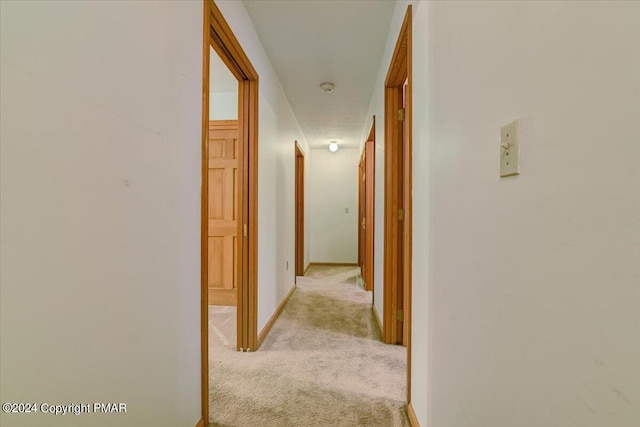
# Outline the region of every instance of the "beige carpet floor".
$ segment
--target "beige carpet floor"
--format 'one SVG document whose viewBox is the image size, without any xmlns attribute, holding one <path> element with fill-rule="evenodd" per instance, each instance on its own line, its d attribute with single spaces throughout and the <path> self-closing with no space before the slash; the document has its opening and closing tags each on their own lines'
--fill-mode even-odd
<svg viewBox="0 0 640 427">
<path fill-rule="evenodd" d="M 234 352 L 235 341 L 229 319 L 235 319 L 235 309 L 210 307 L 210 425 L 234 427 L 255 426 L 273 427 L 302 426 L 408 426 L 404 403 L 406 395 L 406 348 L 383 344 L 371 313 L 371 296 L 358 286 L 358 269 L 341 267 L 309 271 L 307 277 L 298 278 L 297 288 L 283 312 L 258 351 L 251 353 Z"/>
</svg>

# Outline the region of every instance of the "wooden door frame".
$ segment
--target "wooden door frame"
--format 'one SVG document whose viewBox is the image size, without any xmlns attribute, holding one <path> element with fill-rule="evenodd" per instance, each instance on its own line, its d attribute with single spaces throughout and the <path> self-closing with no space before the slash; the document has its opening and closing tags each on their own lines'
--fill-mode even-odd
<svg viewBox="0 0 640 427">
<path fill-rule="evenodd" d="M 412 239 L 412 63 L 412 6 L 408 5 L 385 81 L 385 165 L 384 190 L 385 194 L 384 207 L 384 284 L 383 333 L 384 341 L 391 344 L 402 343 L 407 346 L 407 402 L 410 402 L 411 392 L 411 297 Z M 400 305 L 398 299 L 400 290 L 403 298 L 403 336 L 398 336 L 396 325 L 397 310 Z M 405 104 L 404 122 L 399 120 L 398 113 L 402 99 L 403 84 L 407 81 Z M 399 280 L 398 262 L 402 262 L 402 281 Z M 404 220 L 399 219 L 398 210 L 401 206 L 404 210 Z M 399 236 L 403 236 L 402 249 L 396 243 Z M 409 130 L 403 142 L 403 126 Z M 400 181 L 404 187 L 403 195 L 398 191 Z M 402 260 L 397 259 L 401 250 L 403 254 Z M 401 159 L 404 164 L 397 164 Z"/>
<path fill-rule="evenodd" d="M 303 276 L 305 268 L 304 263 L 304 153 L 300 148 L 297 141 L 295 141 L 295 227 L 295 261 L 294 272 L 295 276 Z"/>
<path fill-rule="evenodd" d="M 365 290 L 374 292 L 373 279 L 374 247 L 374 240 L 375 196 L 374 192 L 375 186 L 375 116 L 373 116 L 372 125 L 368 137 L 364 144 L 358 167 L 358 196 L 359 204 L 358 227 L 358 265 L 362 268 L 361 272 L 365 285 Z M 361 221 L 364 215 L 365 226 L 363 229 Z M 363 174 L 365 178 L 363 186 Z"/>
<path fill-rule="evenodd" d="M 365 289 L 374 292 L 374 247 L 375 225 L 375 135 L 376 119 L 374 115 L 372 125 L 365 146 L 364 153 L 365 155 L 364 170 L 366 178 L 365 183 L 365 244 L 364 255 L 365 269 L 364 273 Z"/>
<path fill-rule="evenodd" d="M 203 34 L 202 137 L 201 144 L 202 154 L 201 179 L 201 381 L 202 425 L 208 425 L 209 413 L 208 282 L 208 151 L 210 46 L 215 50 L 234 76 L 238 79 L 238 108 L 239 152 L 238 195 L 237 206 L 239 210 L 237 255 L 239 260 L 237 274 L 238 284 L 238 348 L 242 350 L 255 350 L 257 342 L 257 221 L 258 206 L 258 75 L 217 6 L 213 0 L 204 0 Z"/>
<path fill-rule="evenodd" d="M 364 273 L 365 262 L 364 249 L 365 251 L 364 240 L 366 235 L 363 227 L 362 226 L 362 219 L 366 212 L 366 208 L 364 199 L 366 196 L 363 181 L 363 177 L 365 174 L 365 149 L 361 154 L 358 166 L 358 177 L 357 175 L 358 183 L 358 265 L 360 268 L 361 275 L 364 279 L 365 271 Z"/>
</svg>

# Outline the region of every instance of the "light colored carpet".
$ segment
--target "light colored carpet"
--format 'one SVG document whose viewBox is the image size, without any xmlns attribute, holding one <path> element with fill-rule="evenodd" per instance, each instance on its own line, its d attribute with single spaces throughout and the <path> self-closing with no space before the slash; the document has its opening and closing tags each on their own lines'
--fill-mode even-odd
<svg viewBox="0 0 640 427">
<path fill-rule="evenodd" d="M 237 311 L 235 306 L 209 306 L 208 315 L 210 348 L 216 349 L 219 347 L 225 347 L 234 350 L 237 348 Z"/>
<path fill-rule="evenodd" d="M 258 351 L 251 353 L 239 353 L 224 345 L 224 340 L 215 337 L 216 332 L 210 328 L 210 421 L 212 426 L 242 427 L 247 426 L 281 427 L 292 426 L 408 426 L 404 404 L 406 393 L 406 348 L 382 344 L 372 316 L 370 295 L 352 282 L 359 270 L 350 267 L 351 271 L 345 270 L 319 276 L 299 278 L 297 288 L 285 309 Z"/>
<path fill-rule="evenodd" d="M 311 265 L 306 272 L 305 277 L 310 278 L 326 280 L 326 281 L 334 283 L 346 283 L 357 284 L 361 282 L 360 269 L 359 267 L 349 266 L 331 266 Z"/>
</svg>

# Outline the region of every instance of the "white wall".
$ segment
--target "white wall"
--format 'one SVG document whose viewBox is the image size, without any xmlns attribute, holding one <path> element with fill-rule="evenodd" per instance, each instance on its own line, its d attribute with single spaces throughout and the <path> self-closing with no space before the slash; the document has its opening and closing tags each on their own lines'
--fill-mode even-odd
<svg viewBox="0 0 640 427">
<path fill-rule="evenodd" d="M 414 225 L 412 402 L 422 426 L 585 426 L 630 427 L 640 425 L 640 168 L 640 2 L 435 2 L 420 4 L 414 12 Z M 521 176 L 503 179 L 498 178 L 499 128 L 517 117 L 522 117 Z M 390 37 L 395 42 L 398 26 L 395 20 Z M 388 54 L 381 67 L 386 73 Z"/>
<path fill-rule="evenodd" d="M 1 291 L 1 401 L 61 404 L 85 402 L 127 402 L 127 414 L 65 416 L 0 414 L 2 426 L 194 426 L 200 416 L 200 233 L 199 229 L 202 56 L 202 3 L 194 2 L 1 2 L 0 47 L 1 135 Z"/>
<path fill-rule="evenodd" d="M 259 138 L 258 167 L 259 171 L 258 264 L 258 326 L 261 330 L 294 284 L 294 265 L 295 247 L 294 243 L 295 219 L 294 197 L 295 193 L 295 141 L 297 139 L 305 154 L 309 153 L 308 146 L 279 82 L 242 2 L 234 1 L 215 1 L 259 75 Z"/>
<path fill-rule="evenodd" d="M 238 116 L 238 81 L 214 49 L 210 47 L 209 52 L 210 56 L 209 71 L 209 120 L 237 120 Z"/>
<path fill-rule="evenodd" d="M 233 92 L 211 92 L 209 100 L 209 116 L 210 120 L 237 120 L 238 116 L 238 91 Z"/>
<path fill-rule="evenodd" d="M 335 154 L 325 148 L 312 150 L 309 174 L 309 191 L 306 202 L 310 213 L 310 228 L 311 262 L 352 263 L 357 263 L 358 259 L 358 174 L 359 150 L 355 149 L 340 148 Z M 347 208 L 349 213 L 344 213 Z"/>
</svg>

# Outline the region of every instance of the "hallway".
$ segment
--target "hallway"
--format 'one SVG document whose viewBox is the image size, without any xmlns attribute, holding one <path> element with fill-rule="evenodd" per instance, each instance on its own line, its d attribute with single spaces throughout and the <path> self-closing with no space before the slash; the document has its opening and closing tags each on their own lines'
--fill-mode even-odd
<svg viewBox="0 0 640 427">
<path fill-rule="evenodd" d="M 358 287 L 359 267 L 322 267 L 312 266 L 305 277 L 298 277 L 296 290 L 259 350 L 252 353 L 240 353 L 233 350 L 233 328 L 225 328 L 224 317 L 234 320 L 233 310 L 226 307 L 210 307 L 209 317 L 210 331 L 210 426 L 363 426 L 408 426 L 404 407 L 406 392 L 406 348 L 383 344 L 371 311 L 371 295 Z M 217 329 L 212 327 L 214 316 Z M 225 340 L 232 345 L 225 346 Z"/>
<path fill-rule="evenodd" d="M 180 427 L 233 426 L 590 427 L 640 427 L 640 1 L 234 0 L 0 1 L 0 398 L 0 427 Z M 126 405 L 127 413 L 73 412 L 74 408 L 90 403 Z M 318 269 L 314 265 L 362 265 L 362 282 L 357 268 Z M 50 407 L 66 409 L 66 415 L 47 412 Z"/>
</svg>

